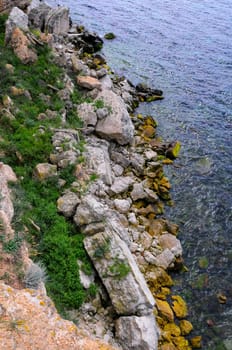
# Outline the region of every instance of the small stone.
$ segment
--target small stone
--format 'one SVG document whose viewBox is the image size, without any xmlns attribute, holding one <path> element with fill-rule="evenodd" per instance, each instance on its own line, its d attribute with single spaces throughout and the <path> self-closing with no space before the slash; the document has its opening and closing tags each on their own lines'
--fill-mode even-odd
<svg viewBox="0 0 232 350">
<path fill-rule="evenodd" d="M 159 237 L 159 242 L 161 247 L 164 249 L 168 248 L 176 257 L 182 255 L 182 247 L 180 242 L 174 235 L 167 233 L 165 233 Z"/>
<path fill-rule="evenodd" d="M 62 213 L 65 217 L 72 217 L 75 213 L 76 208 L 80 201 L 79 197 L 74 193 L 73 192 L 69 192 L 65 194 L 57 200 L 57 207 L 58 211 Z"/>
<path fill-rule="evenodd" d="M 137 216 L 133 213 L 129 213 L 128 216 L 128 220 L 130 224 L 134 225 L 138 224 L 136 217 Z"/>
<path fill-rule="evenodd" d="M 112 186 L 111 187 L 111 191 L 116 194 L 119 194 L 128 191 L 129 187 L 134 183 L 134 181 L 131 177 L 127 176 L 128 177 L 120 177 L 116 178 Z"/>
<path fill-rule="evenodd" d="M 184 336 L 189 334 L 193 329 L 193 325 L 187 320 L 181 320 L 179 324 L 181 330 L 181 334 Z"/>
<path fill-rule="evenodd" d="M 121 213 L 125 213 L 124 214 L 128 212 L 130 208 L 131 204 L 131 200 L 121 199 L 115 199 L 114 201 L 114 205 L 117 210 Z"/>
<path fill-rule="evenodd" d="M 146 159 L 150 161 L 151 160 L 156 160 L 157 156 L 157 152 L 156 152 L 152 150 L 147 150 L 149 151 L 145 151 L 145 155 Z"/>
<path fill-rule="evenodd" d="M 181 296 L 172 296 L 173 303 L 172 304 L 172 308 L 177 318 L 184 318 L 186 317 L 188 313 L 187 306 L 185 302 Z"/>
<path fill-rule="evenodd" d="M 227 298 L 224 294 L 220 293 L 218 295 L 217 293 L 217 298 L 219 303 L 221 304 L 225 304 L 227 302 Z"/>
<path fill-rule="evenodd" d="M 201 340 L 202 342 L 202 338 L 201 336 L 197 336 L 191 339 L 190 340 L 191 344 L 193 348 L 200 348 L 202 347 Z"/>
<path fill-rule="evenodd" d="M 9 73 L 13 74 L 15 69 L 13 65 L 10 64 L 6 64 L 5 67 Z"/>
<path fill-rule="evenodd" d="M 11 92 L 13 96 L 20 96 L 24 94 L 24 89 L 18 88 L 14 86 L 13 85 L 10 89 Z"/>
<path fill-rule="evenodd" d="M 47 163 L 39 163 L 41 164 L 37 164 L 34 171 L 34 175 L 37 179 L 42 181 L 43 180 L 48 179 L 46 178 L 52 177 L 57 175 L 57 167 L 58 166 Z"/>
<path fill-rule="evenodd" d="M 3 105 L 3 106 L 7 108 L 13 105 L 13 101 L 12 100 L 8 95 L 4 95 L 2 99 Z"/>
<path fill-rule="evenodd" d="M 108 116 L 109 112 L 109 110 L 105 107 L 103 108 L 101 108 L 97 109 L 96 114 L 97 114 L 97 118 L 100 120 L 104 119 Z"/>
<path fill-rule="evenodd" d="M 89 90 L 92 90 L 96 88 L 96 89 L 101 90 L 101 82 L 97 79 L 90 76 L 78 76 L 77 79 L 77 84 L 80 86 Z"/>
</svg>

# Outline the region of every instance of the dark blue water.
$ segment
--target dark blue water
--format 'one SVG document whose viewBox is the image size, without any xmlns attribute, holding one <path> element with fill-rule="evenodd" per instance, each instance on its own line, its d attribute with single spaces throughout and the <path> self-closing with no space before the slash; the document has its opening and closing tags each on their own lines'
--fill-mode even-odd
<svg viewBox="0 0 232 350">
<path fill-rule="evenodd" d="M 187 299 L 190 310 L 190 318 L 194 324 L 196 332 L 203 335 L 203 349 L 232 349 L 232 141 L 231 136 L 232 122 L 232 0 L 165 0 L 161 1 L 149 0 L 119 0 L 111 1 L 77 0 L 65 0 L 60 2 L 70 7 L 73 20 L 103 36 L 106 32 L 114 32 L 117 37 L 114 41 L 105 43 L 104 52 L 110 65 L 117 73 L 126 75 L 132 82 L 137 83 L 143 81 L 154 87 L 164 90 L 165 100 L 139 107 L 143 113 L 152 114 L 159 121 L 159 133 L 167 140 L 181 140 L 182 150 L 176 167 L 170 167 L 166 170 L 173 185 L 173 197 L 176 206 L 167 210 L 167 215 L 180 225 L 180 236 L 184 249 L 184 256 L 189 272 L 176 276 L 176 290 Z M 220 292 L 227 297 L 227 303 L 219 304 L 217 296 Z M 211 320 L 213 327 L 207 326 L 207 320 Z"/>
</svg>

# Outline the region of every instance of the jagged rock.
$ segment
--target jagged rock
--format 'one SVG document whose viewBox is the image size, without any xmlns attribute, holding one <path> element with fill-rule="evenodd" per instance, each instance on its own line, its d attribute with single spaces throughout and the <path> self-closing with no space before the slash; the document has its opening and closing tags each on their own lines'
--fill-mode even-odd
<svg viewBox="0 0 232 350">
<path fill-rule="evenodd" d="M 57 175 L 57 167 L 58 166 L 47 163 L 39 163 L 41 164 L 37 164 L 34 171 L 34 175 L 37 179 L 42 181 L 43 180 L 48 179 L 46 178 L 52 177 Z"/>
<path fill-rule="evenodd" d="M 85 248 L 89 255 L 102 281 L 108 292 L 110 298 L 117 314 L 122 315 L 147 315 L 152 309 L 154 305 L 154 300 L 152 295 L 147 286 L 143 276 L 139 270 L 135 261 L 127 245 L 121 240 L 117 234 L 109 230 L 109 232 L 98 233 L 94 236 L 86 237 L 84 241 Z"/>
<path fill-rule="evenodd" d="M 130 161 L 131 165 L 135 171 L 137 175 L 143 175 L 144 170 L 145 160 L 142 154 L 133 153 L 130 158 Z"/>
<path fill-rule="evenodd" d="M 108 72 L 106 68 L 102 68 L 96 71 L 97 77 L 98 79 L 102 78 L 108 74 Z"/>
<path fill-rule="evenodd" d="M 103 44 L 103 40 L 95 33 L 90 32 L 86 30 L 82 33 L 82 39 L 85 44 L 84 51 L 90 53 L 96 52 L 100 50 L 101 49 Z"/>
<path fill-rule="evenodd" d="M 134 316 L 120 317 L 116 322 L 116 336 L 123 349 L 128 350 L 157 350 L 158 344 L 158 328 L 155 319 L 153 315 L 144 316 L 140 317 Z"/>
<path fill-rule="evenodd" d="M 119 211 L 121 213 L 127 213 L 129 211 L 131 204 L 131 200 L 127 199 L 115 199 L 114 201 L 114 205 L 118 212 Z"/>
<path fill-rule="evenodd" d="M 75 72 L 82 75 L 88 76 L 90 73 L 88 66 L 87 66 L 79 59 L 73 54 L 71 57 L 72 65 L 72 67 L 74 71 Z"/>
<path fill-rule="evenodd" d="M 31 0 L 30 3 L 30 4 L 27 8 L 27 13 L 29 14 L 31 10 L 35 8 L 40 6 L 42 4 L 42 0 Z"/>
<path fill-rule="evenodd" d="M 115 163 L 119 165 L 123 168 L 125 169 L 126 168 L 130 165 L 129 155 L 127 154 L 123 154 L 123 152 L 112 150 L 110 150 L 110 154 L 111 158 Z"/>
<path fill-rule="evenodd" d="M 120 96 L 117 96 L 113 91 L 104 89 L 98 95 L 98 99 L 102 99 L 106 107 L 109 105 L 110 111 L 109 115 L 105 119 L 99 120 L 97 124 L 96 129 L 97 134 L 104 138 L 117 141 L 121 145 L 132 143 L 134 134 L 134 127 L 130 117 L 128 113 L 124 103 Z"/>
<path fill-rule="evenodd" d="M 182 254 L 182 247 L 180 241 L 174 235 L 167 233 L 165 233 L 159 237 L 159 242 L 160 246 L 164 249 L 168 248 L 175 256 L 176 257 L 181 256 Z"/>
<path fill-rule="evenodd" d="M 51 9 L 51 7 L 44 3 L 39 2 L 39 6 L 34 6 L 33 3 L 31 9 L 29 9 L 28 13 L 28 17 L 29 25 L 30 27 L 38 29 L 42 32 L 46 31 L 45 30 L 45 25 L 46 17 L 49 12 Z"/>
<path fill-rule="evenodd" d="M 127 176 L 123 177 L 124 176 L 116 178 L 113 184 L 110 189 L 115 194 L 119 194 L 128 191 L 129 187 L 134 183 L 134 181 L 131 177 Z"/>
<path fill-rule="evenodd" d="M 93 144 L 87 144 L 86 146 L 86 150 L 84 154 L 85 155 L 88 169 L 89 169 L 95 174 L 107 185 L 112 185 L 113 179 L 113 178 L 110 161 L 108 150 L 109 144 L 105 141 L 96 139 L 96 142 L 93 142 Z"/>
<path fill-rule="evenodd" d="M 152 150 L 147 150 L 146 152 L 145 150 L 145 154 L 144 152 L 146 159 L 149 161 L 158 159 L 157 158 L 157 152 L 156 152 Z"/>
<path fill-rule="evenodd" d="M 23 64 L 33 63 L 37 60 L 37 56 L 36 52 L 32 49 L 30 48 L 31 44 L 31 43 L 23 32 L 18 27 L 13 30 L 12 35 L 10 41 L 11 47 L 12 47 L 15 54 L 21 61 Z"/>
<path fill-rule="evenodd" d="M 83 122 L 85 128 L 89 126 L 95 126 L 97 123 L 97 116 L 93 105 L 85 102 L 79 105 L 78 104 L 77 111 L 78 115 Z"/>
<path fill-rule="evenodd" d="M 23 31 L 27 32 L 29 30 L 28 25 L 28 16 L 21 10 L 17 7 L 14 7 L 10 13 L 10 14 L 6 22 L 5 37 L 5 43 L 7 44 L 10 42 L 13 32 L 16 29 L 14 28 L 19 28 Z"/>
<path fill-rule="evenodd" d="M 124 170 L 123 167 L 117 164 L 116 164 L 112 166 L 112 169 L 115 175 L 115 176 L 119 177 L 123 174 Z"/>
<path fill-rule="evenodd" d="M 21 349 L 33 350 L 37 349 L 58 350 L 68 350 L 72 349 L 79 350 L 117 350 L 111 346 L 98 340 L 91 339 L 86 336 L 77 328 L 73 322 L 62 319 L 56 310 L 52 301 L 41 291 L 26 289 L 14 289 L 4 283 L 0 283 L 0 298 L 1 310 L 0 308 L 1 318 L 5 320 L 1 323 L 0 346 L 1 350 L 12 350 L 16 348 Z"/>
<path fill-rule="evenodd" d="M 113 84 L 112 80 L 108 74 L 106 75 L 105 75 L 102 77 L 101 77 L 100 81 L 102 85 L 102 89 L 111 90 L 113 88 Z"/>
<path fill-rule="evenodd" d="M 86 226 L 82 229 L 82 233 L 83 233 L 87 235 L 93 235 L 99 232 L 105 231 L 104 230 L 105 226 L 105 223 L 103 222 L 95 222 L 92 224 L 90 224 Z"/>
<path fill-rule="evenodd" d="M 69 21 L 69 9 L 65 7 L 58 7 L 50 10 L 47 15 L 45 21 L 45 31 L 49 33 L 60 34 L 68 32 L 70 24 Z"/>
<path fill-rule="evenodd" d="M 87 225 L 96 222 L 100 222 L 104 220 L 106 216 L 107 208 L 107 207 L 100 202 L 98 201 L 96 197 L 90 194 L 83 197 L 81 202 L 77 208 L 74 218 L 74 222 L 75 222 L 77 226 Z"/>
<path fill-rule="evenodd" d="M 156 193 L 148 188 L 146 186 L 146 180 L 143 181 L 139 183 L 136 183 L 134 184 L 133 189 L 131 193 L 131 197 L 133 200 L 134 201 L 141 199 L 145 199 L 151 202 L 156 202 L 158 201 L 158 197 Z"/>
<path fill-rule="evenodd" d="M 79 197 L 74 193 L 73 192 L 69 192 L 65 194 L 57 200 L 57 207 L 58 211 L 62 213 L 65 217 L 72 217 L 75 213 L 76 208 L 80 201 Z"/>
<path fill-rule="evenodd" d="M 91 90 L 95 89 L 95 88 L 100 90 L 101 88 L 101 82 L 97 79 L 90 76 L 78 76 L 77 79 L 77 84 L 80 86 L 89 90 Z"/>
</svg>

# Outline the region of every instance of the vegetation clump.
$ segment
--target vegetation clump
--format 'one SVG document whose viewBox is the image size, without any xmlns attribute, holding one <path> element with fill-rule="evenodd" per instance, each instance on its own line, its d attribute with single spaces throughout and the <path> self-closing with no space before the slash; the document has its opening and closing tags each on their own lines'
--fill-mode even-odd
<svg viewBox="0 0 232 350">
<path fill-rule="evenodd" d="M 29 270 L 24 277 L 24 284 L 31 288 L 36 288 L 40 280 L 46 281 L 46 286 L 49 294 L 53 299 L 59 311 L 70 308 L 78 308 L 88 296 L 93 294 L 94 286 L 88 293 L 81 284 L 79 274 L 77 260 L 82 260 L 84 271 L 91 271 L 92 267 L 83 245 L 83 236 L 75 229 L 74 225 L 57 212 L 56 201 L 62 193 L 58 181 L 60 176 L 70 184 L 75 178 L 73 165 L 58 171 L 58 176 L 41 181 L 36 180 L 33 176 L 34 167 L 39 163 L 48 162 L 52 147 L 52 129 L 62 127 L 62 112 L 65 107 L 65 103 L 59 96 L 59 91 L 64 88 L 62 81 L 65 73 L 54 61 L 51 50 L 45 45 L 37 47 L 38 59 L 34 64 L 24 66 L 14 54 L 11 49 L 4 46 L 4 33 L 6 16 L 0 16 L 0 49 L 1 63 L 0 72 L 1 76 L 0 93 L 0 160 L 11 166 L 20 180 L 20 183 L 12 186 L 15 197 L 15 211 L 14 228 L 16 232 L 27 231 L 27 239 L 31 245 L 31 256 L 33 255 L 35 262 L 39 260 L 42 263 L 36 263 L 37 269 Z M 82 97 L 78 91 L 74 91 L 72 97 L 73 107 L 69 108 L 67 115 L 67 127 L 80 127 L 81 123 L 75 111 L 75 104 L 81 103 Z M 3 249 L 8 252 L 15 252 L 21 244 L 21 239 L 17 234 L 14 239 L 3 243 Z M 46 114 L 47 109 L 55 112 L 56 117 L 40 120 L 37 116 L 41 113 Z M 1 105 L 4 96 L 8 96 L 12 104 L 8 106 Z M 20 90 L 20 94 L 12 94 L 12 85 Z M 10 70 L 6 68 L 10 66 L 14 68 Z M 83 149 L 82 141 L 79 149 Z"/>
</svg>

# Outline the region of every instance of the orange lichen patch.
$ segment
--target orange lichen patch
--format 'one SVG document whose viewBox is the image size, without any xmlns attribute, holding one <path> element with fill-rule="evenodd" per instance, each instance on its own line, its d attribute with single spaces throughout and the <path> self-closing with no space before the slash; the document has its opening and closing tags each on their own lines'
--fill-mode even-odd
<svg viewBox="0 0 232 350">
<path fill-rule="evenodd" d="M 193 330 L 193 326 L 192 326 L 191 322 L 190 322 L 187 320 L 181 320 L 179 325 L 181 330 L 181 334 L 183 335 L 187 335 Z"/>
<path fill-rule="evenodd" d="M 174 320 L 174 315 L 172 310 L 170 306 L 167 301 L 162 300 L 158 299 L 156 299 L 156 306 L 161 317 L 163 317 L 169 321 L 169 322 L 173 322 Z"/>
<path fill-rule="evenodd" d="M 217 298 L 219 303 L 221 304 L 225 304 L 227 302 L 227 298 L 224 294 L 220 293 L 218 295 L 217 293 Z"/>
<path fill-rule="evenodd" d="M 148 231 L 151 236 L 156 236 L 160 235 L 164 232 L 167 231 L 167 225 L 165 220 L 163 219 L 155 219 L 150 222 L 150 225 Z"/>
<path fill-rule="evenodd" d="M 143 127 L 142 137 L 146 140 L 147 139 L 149 140 L 154 137 L 156 130 L 153 126 L 149 125 L 147 125 Z"/>
<path fill-rule="evenodd" d="M 202 343 L 202 338 L 201 336 L 197 336 L 193 338 L 190 340 L 190 341 L 193 348 L 201 348 L 202 346 L 201 341 Z"/>
<path fill-rule="evenodd" d="M 33 350 L 35 349 L 58 350 L 71 350 L 116 350 L 109 345 L 97 340 L 90 339 L 83 335 L 71 321 L 64 320 L 58 315 L 49 298 L 40 291 L 35 291 L 35 295 L 31 295 L 26 289 L 18 290 L 9 287 L 3 283 L 0 283 L 0 303 L 5 315 L 1 315 L 0 322 L 0 349 L 14 350 L 17 344 L 17 349 Z M 44 301 L 45 306 L 42 308 L 37 298 L 41 296 L 41 301 Z M 8 289 L 12 293 L 7 293 Z"/>
<path fill-rule="evenodd" d="M 188 313 L 187 306 L 185 302 L 182 298 L 181 296 L 172 296 L 173 303 L 172 304 L 172 308 L 177 318 L 184 318 L 186 317 Z"/>
<path fill-rule="evenodd" d="M 164 187 L 169 190 L 170 188 L 171 190 L 171 185 L 167 177 L 164 176 L 160 181 L 160 183 L 159 181 L 160 186 Z"/>
<path fill-rule="evenodd" d="M 181 331 L 179 327 L 174 323 L 169 323 L 165 325 L 164 328 L 164 332 L 168 333 L 171 336 L 177 337 L 181 335 Z"/>
<path fill-rule="evenodd" d="M 162 164 L 166 165 L 173 164 L 173 160 L 167 158 L 162 160 Z"/>
<path fill-rule="evenodd" d="M 159 291 L 155 294 L 155 297 L 162 300 L 166 300 L 167 294 L 168 296 L 171 292 L 169 288 L 165 287 L 161 287 Z"/>
<path fill-rule="evenodd" d="M 174 345 L 170 343 L 166 343 L 166 344 L 161 345 L 160 350 L 177 350 L 177 349 Z"/>
<path fill-rule="evenodd" d="M 173 341 L 174 344 L 178 350 L 191 350 L 191 346 L 189 344 L 188 340 L 181 336 L 177 337 L 173 337 L 172 341 Z"/>
</svg>

